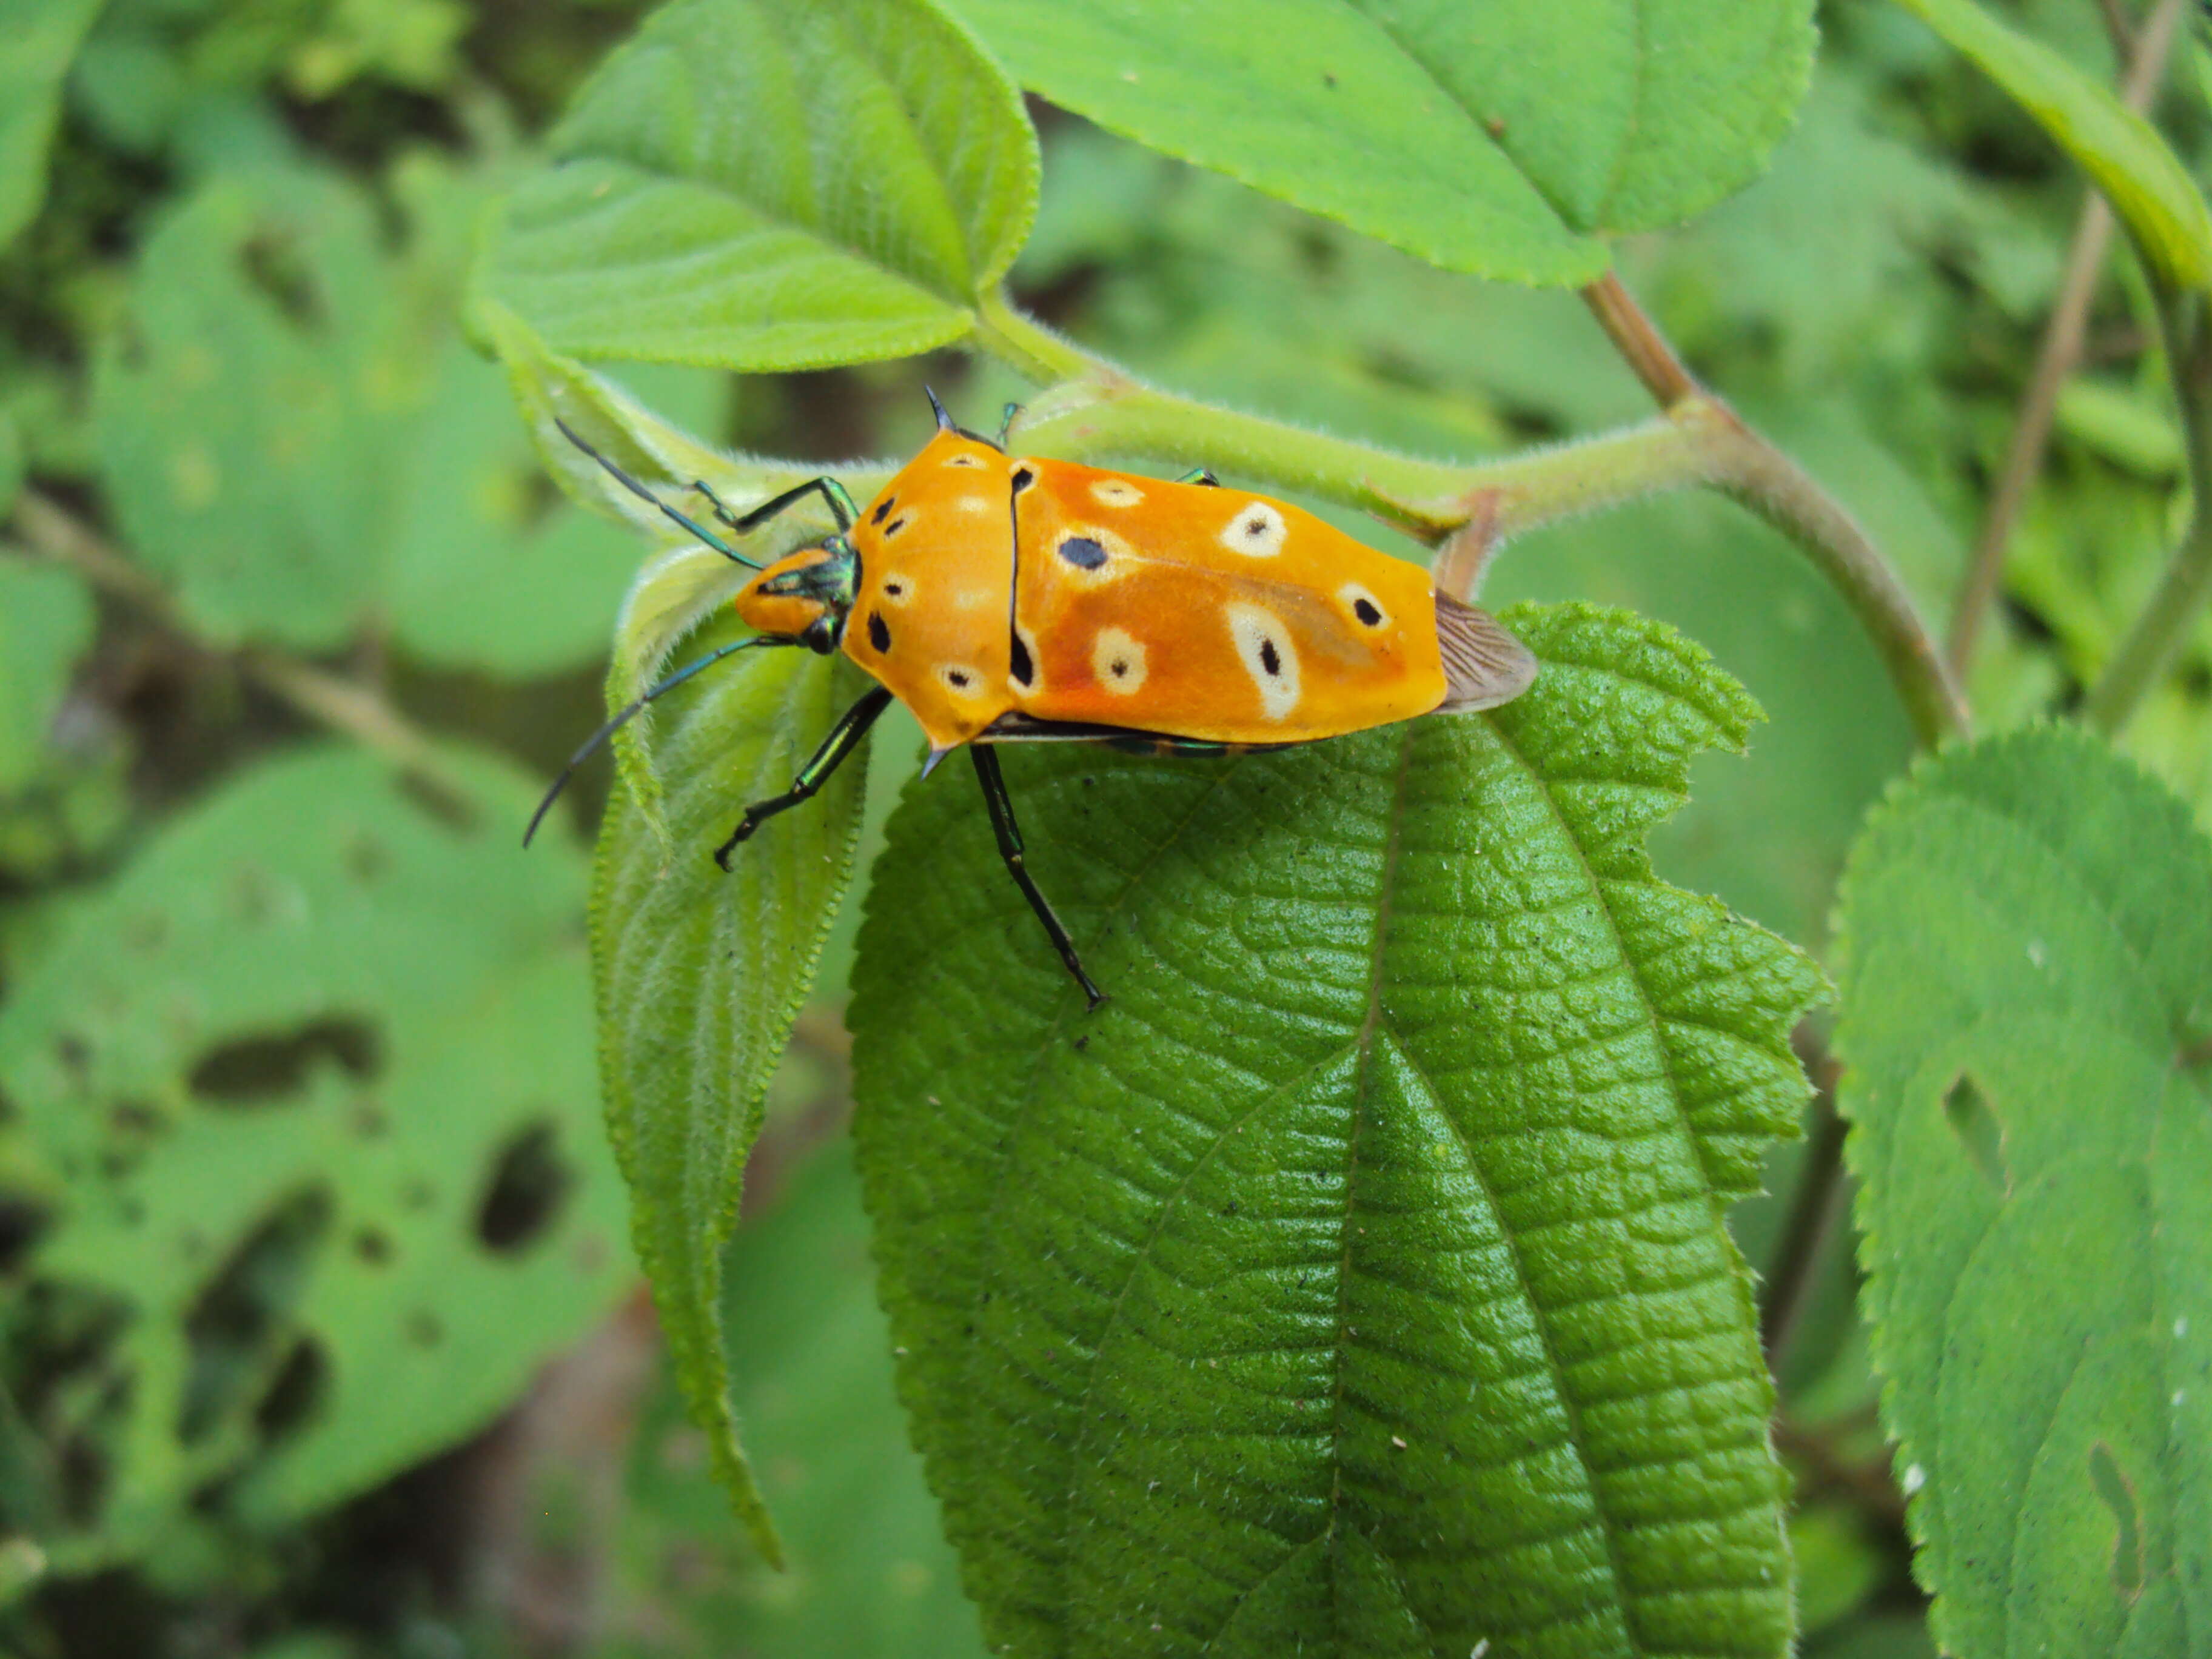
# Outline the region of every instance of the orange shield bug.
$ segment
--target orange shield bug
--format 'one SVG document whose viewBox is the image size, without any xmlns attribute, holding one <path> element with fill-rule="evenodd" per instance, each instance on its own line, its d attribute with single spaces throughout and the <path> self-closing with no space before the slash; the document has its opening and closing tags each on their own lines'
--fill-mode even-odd
<svg viewBox="0 0 2212 1659">
<path fill-rule="evenodd" d="M 824 654 L 841 649 L 878 682 L 836 725 L 785 793 L 750 805 L 714 856 L 721 868 L 765 820 L 812 797 L 895 697 L 913 711 L 932 744 L 924 775 L 954 747 L 969 747 L 1003 860 L 1092 1008 L 1103 1001 L 1065 928 L 1030 876 L 994 745 L 1018 741 L 1084 741 L 1165 753 L 1217 755 L 1298 744 L 1428 714 L 1472 712 L 1510 702 L 1533 681 L 1534 659 L 1488 615 L 1436 588 L 1422 568 L 1368 547 L 1293 505 L 1224 486 L 1202 468 L 1173 482 L 1005 453 L 1012 407 L 996 441 L 957 426 L 932 392 L 939 431 L 864 509 L 830 477 L 817 477 L 738 514 L 697 483 L 721 525 L 742 536 L 811 493 L 819 493 L 838 526 L 830 535 L 764 568 L 656 496 L 563 425 L 562 433 L 624 486 L 714 550 L 759 572 L 733 600 L 753 635 L 677 670 L 617 714 L 575 754 L 537 810 L 525 843 L 581 761 L 646 705 L 721 658 L 747 647 L 804 646 Z"/>
</svg>

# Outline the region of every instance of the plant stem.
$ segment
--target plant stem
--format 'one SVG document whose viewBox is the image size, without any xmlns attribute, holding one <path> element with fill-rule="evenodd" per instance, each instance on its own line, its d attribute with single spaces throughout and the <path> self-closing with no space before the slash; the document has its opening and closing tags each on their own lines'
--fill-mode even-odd
<svg viewBox="0 0 2212 1659">
<path fill-rule="evenodd" d="M 37 490 L 25 489 L 16 501 L 14 523 L 26 544 L 35 553 L 74 569 L 98 588 L 204 651 L 225 658 L 249 679 L 313 721 L 357 740 L 435 793 L 445 808 L 465 818 L 472 815 L 471 799 L 431 738 L 405 719 L 372 689 L 330 672 L 275 647 L 248 645 L 228 650 L 211 644 L 198 633 L 160 582 L 111 546 L 58 503 Z"/>
<path fill-rule="evenodd" d="M 1784 1228 L 1768 1272 L 1761 1304 L 1760 1334 L 1770 1370 L 1779 1374 L 1826 1261 L 1841 1209 L 1845 1127 L 1833 1103 L 1836 1064 L 1821 1054 L 1808 1068 L 1816 1072 L 1820 1085 L 1808 1117 L 1807 1149 Z"/>
<path fill-rule="evenodd" d="M 1583 291 L 1586 301 L 1619 351 L 1657 402 L 1677 422 L 1697 416 L 1708 471 L 1698 479 L 1730 495 L 1796 541 L 1848 604 L 1882 656 L 1921 743 L 1928 748 L 1969 729 L 1969 715 L 1962 696 L 1896 572 L 1846 509 L 1790 458 L 1739 418 L 1724 401 L 1698 386 L 1656 326 L 1611 272 Z"/>
<path fill-rule="evenodd" d="M 2168 669 L 2212 595 L 2212 332 L 2204 295 L 2195 293 L 2176 301 L 2169 310 L 2166 345 L 2183 428 L 2193 504 L 2191 521 L 2157 589 L 2085 700 L 2083 716 L 2107 734 L 2117 734 Z"/>
<path fill-rule="evenodd" d="M 1955 602 L 1947 643 L 1947 659 L 1954 673 L 1965 673 L 1989 609 L 1999 591 L 2006 549 L 2016 520 L 2043 467 L 2060 390 L 2080 362 L 2087 319 L 2116 222 L 2106 198 L 2092 185 L 2085 197 L 2068 253 L 2059 293 L 2043 334 L 1996 487 L 1991 496 Z M 2117 46 L 2126 63 L 2121 100 L 2137 114 L 2148 109 L 2161 81 L 2185 0 L 2160 0 L 2131 45 Z"/>
</svg>

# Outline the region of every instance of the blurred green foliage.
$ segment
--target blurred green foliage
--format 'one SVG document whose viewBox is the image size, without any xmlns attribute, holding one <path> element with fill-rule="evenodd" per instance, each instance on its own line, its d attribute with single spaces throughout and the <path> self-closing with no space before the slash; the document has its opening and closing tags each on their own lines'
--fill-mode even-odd
<svg viewBox="0 0 2212 1659">
<path fill-rule="evenodd" d="M 504 259 L 570 307 L 553 344 L 696 356 L 650 325 L 657 266 L 586 293 L 562 287 L 563 249 L 600 173 L 637 192 L 702 192 L 656 112 L 571 100 L 646 9 L 634 0 L 19 0 L 0 41 L 0 1647 L 32 1657 L 977 1653 L 981 1644 L 893 1399 L 853 1181 L 837 1150 L 846 915 L 793 1060 L 769 1093 L 756 1208 L 725 1259 L 733 1395 L 796 1565 L 772 1577 L 737 1540 L 665 1376 L 574 1458 L 530 1460 L 527 1428 L 563 1395 L 533 1381 L 633 1287 L 614 1161 L 598 1128 L 576 830 L 605 787 L 596 769 L 526 860 L 513 846 L 532 791 L 598 720 L 597 667 L 641 544 L 562 499 L 460 313 L 484 209 L 548 153 L 583 158 L 509 203 Z M 1616 262 L 1698 370 L 1826 483 L 1868 524 L 1940 628 L 2006 443 L 2082 183 L 2025 112 L 1898 9 L 1835 0 L 1796 124 L 1743 114 L 1776 142 L 1770 171 L 1680 229 L 1645 231 L 1737 182 L 1687 161 L 1621 214 L 1589 199 L 1544 234 L 1563 276 L 1590 227 L 1627 227 Z M 970 182 L 978 233 L 814 225 L 802 251 L 825 269 L 886 236 L 912 268 L 884 300 L 884 353 L 924 348 L 1011 258 L 1017 296 L 1084 343 L 1174 389 L 1409 450 L 1471 459 L 1642 417 L 1647 401 L 1571 294 L 1483 284 L 1107 132 L 1157 118 L 1042 40 L 1036 80 L 1105 125 L 1046 106 L 1036 225 L 1006 178 Z M 1839 602 L 1776 533 L 1723 501 L 1679 496 L 1528 537 L 1500 558 L 1489 595 L 1627 605 L 1700 640 L 1769 712 L 1747 760 L 1699 763 L 1689 806 L 1653 838 L 1659 873 L 1818 946 L 1852 833 L 1910 744 L 1885 677 Z M 2148 283 L 2124 254 L 2109 268 L 1970 690 L 1988 728 L 2070 705 L 2107 660 L 2166 557 L 2185 495 Z M 1844 1253 L 1833 1253 L 1779 1367 L 1808 1655 L 1929 1652 Z M 925 430 L 917 364 L 815 373 L 621 372 L 645 403 L 704 437 L 798 459 L 897 455 Z M 2124 745 L 2212 817 L 2212 630 L 2202 626 Z M 2212 176 L 2212 55 L 2185 35 L 2156 121 L 2198 183 Z M 2113 55 L 2089 0 L 2023 0 L 2004 21 L 2109 82 Z M 527 1618 L 517 1562 L 565 1564 L 589 1611 L 551 1635 Z M 940 356 L 926 374 L 973 421 L 1025 387 L 1003 368 Z M 761 369 L 813 365 L 799 317 L 736 295 Z M 1315 172 L 1307 204 L 1406 242 L 1420 200 L 1345 204 L 1345 181 Z M 876 745 L 861 862 L 915 744 L 895 722 Z M 1748 1203 L 1732 1224 L 1754 1264 L 1775 1260 L 1779 1206 Z M 497 1475 L 561 1516 L 532 1531 L 483 1496 Z M 778 9 L 730 3 L 731 28 L 765 29 Z M 619 1518 L 590 1521 L 595 1469 Z M 1768 1160 L 1785 1193 L 1801 1150 Z M 1228 164 L 1200 130 L 1182 152 Z M 1203 127 L 1205 79 L 1179 103 Z"/>
</svg>

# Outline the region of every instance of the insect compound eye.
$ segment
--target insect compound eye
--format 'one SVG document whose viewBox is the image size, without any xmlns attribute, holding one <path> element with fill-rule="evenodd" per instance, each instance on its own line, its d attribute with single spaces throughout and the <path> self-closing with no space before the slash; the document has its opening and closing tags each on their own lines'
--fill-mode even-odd
<svg viewBox="0 0 2212 1659">
<path fill-rule="evenodd" d="M 1241 507 L 1220 535 L 1221 543 L 1231 550 L 1251 557 L 1271 557 L 1280 551 L 1287 538 L 1287 526 L 1280 511 L 1270 502 L 1253 499 Z"/>
</svg>

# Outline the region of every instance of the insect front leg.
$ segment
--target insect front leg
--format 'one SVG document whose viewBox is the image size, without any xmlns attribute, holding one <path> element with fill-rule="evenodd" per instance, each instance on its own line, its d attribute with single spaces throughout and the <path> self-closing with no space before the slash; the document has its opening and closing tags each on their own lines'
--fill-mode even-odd
<svg viewBox="0 0 2212 1659">
<path fill-rule="evenodd" d="M 819 748 L 799 771 L 789 791 L 748 806 L 728 839 L 714 851 L 714 861 L 726 873 L 730 870 L 730 855 L 768 819 L 811 798 L 854 749 L 892 700 L 892 693 L 879 687 L 866 693 L 842 716 Z"/>
<path fill-rule="evenodd" d="M 975 744 L 970 750 L 982 788 L 1001 856 L 1066 966 L 1087 996 L 1090 1009 L 1094 1010 L 1107 999 L 1085 972 L 1072 939 L 1026 870 L 1023 842 L 995 752 L 988 744 Z"/>
</svg>

